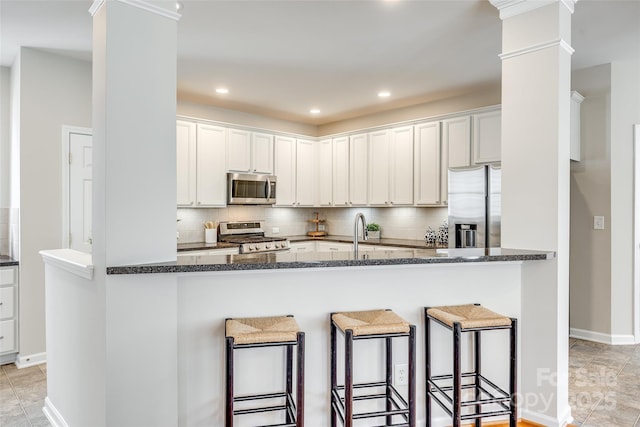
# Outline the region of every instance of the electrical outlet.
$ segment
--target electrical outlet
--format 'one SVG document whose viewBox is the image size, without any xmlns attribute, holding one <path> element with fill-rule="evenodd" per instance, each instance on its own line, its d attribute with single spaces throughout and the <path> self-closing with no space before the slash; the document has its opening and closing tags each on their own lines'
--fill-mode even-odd
<svg viewBox="0 0 640 427">
<path fill-rule="evenodd" d="M 394 368 L 394 383 L 396 386 L 407 385 L 408 383 L 408 364 L 396 364 Z"/>
<path fill-rule="evenodd" d="M 280 231 L 279 227 L 272 227 L 272 234 L 278 234 Z"/>
<path fill-rule="evenodd" d="M 594 230 L 604 230 L 605 226 L 604 221 L 605 221 L 604 216 L 594 216 L 594 224 L 593 226 Z"/>
</svg>

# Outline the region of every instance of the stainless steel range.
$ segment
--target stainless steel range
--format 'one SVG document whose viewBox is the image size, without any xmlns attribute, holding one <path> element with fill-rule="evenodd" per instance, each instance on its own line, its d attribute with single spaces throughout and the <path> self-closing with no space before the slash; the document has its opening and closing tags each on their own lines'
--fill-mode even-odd
<svg viewBox="0 0 640 427">
<path fill-rule="evenodd" d="M 246 253 L 255 253 L 279 251 L 288 250 L 290 247 L 289 242 L 286 238 L 272 237 L 266 237 L 264 231 L 264 221 L 247 221 L 245 222 L 220 222 L 219 227 L 219 241 L 239 244 L 239 250 L 241 254 Z"/>
</svg>

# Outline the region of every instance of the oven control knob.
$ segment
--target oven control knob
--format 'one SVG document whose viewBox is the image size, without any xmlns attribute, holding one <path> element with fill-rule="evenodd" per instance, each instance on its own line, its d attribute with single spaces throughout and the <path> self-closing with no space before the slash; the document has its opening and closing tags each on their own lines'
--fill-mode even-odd
<svg viewBox="0 0 640 427">
<path fill-rule="evenodd" d="M 251 251 L 255 250 L 255 246 L 254 245 L 250 245 L 248 246 L 250 251 Z"/>
<path fill-rule="evenodd" d="M 276 242 L 275 244 L 275 248 L 280 248 L 280 246 L 281 248 L 280 243 Z"/>
<path fill-rule="evenodd" d="M 265 249 L 270 249 L 271 247 L 272 246 L 268 243 L 266 243 L 265 247 L 267 248 Z"/>
</svg>

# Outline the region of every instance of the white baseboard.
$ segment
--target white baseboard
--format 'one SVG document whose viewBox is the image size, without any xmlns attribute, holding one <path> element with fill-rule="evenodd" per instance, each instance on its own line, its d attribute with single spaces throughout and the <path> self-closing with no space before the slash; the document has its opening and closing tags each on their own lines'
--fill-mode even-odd
<svg viewBox="0 0 640 427">
<path fill-rule="evenodd" d="M 69 427 L 64 419 L 49 399 L 47 396 L 45 399 L 45 405 L 43 408 L 43 412 L 53 427 Z"/>
<path fill-rule="evenodd" d="M 570 328 L 570 332 L 569 336 L 575 338 L 591 341 L 608 344 L 615 345 L 631 345 L 635 344 L 635 339 L 632 334 L 626 335 L 615 335 L 598 332 L 591 331 L 575 328 Z"/>
<path fill-rule="evenodd" d="M 39 353 L 31 355 L 25 356 L 21 356 L 19 353 L 15 363 L 18 369 L 34 366 L 41 364 L 46 363 L 46 353 L 42 352 L 44 353 Z"/>
</svg>

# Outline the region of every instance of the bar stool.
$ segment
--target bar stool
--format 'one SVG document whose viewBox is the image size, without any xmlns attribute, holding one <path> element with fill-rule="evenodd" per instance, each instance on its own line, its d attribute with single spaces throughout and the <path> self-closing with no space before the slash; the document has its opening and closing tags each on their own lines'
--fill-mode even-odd
<svg viewBox="0 0 640 427">
<path fill-rule="evenodd" d="M 390 310 L 373 310 L 368 311 L 332 313 L 330 317 L 331 343 L 331 426 L 336 427 L 338 416 L 345 427 L 352 427 L 355 420 L 386 417 L 385 426 L 415 426 L 415 360 L 416 356 L 415 339 L 415 327 Z M 385 339 L 386 377 L 384 381 L 353 384 L 353 341 L 369 339 Z M 408 400 L 404 399 L 392 383 L 392 338 L 408 337 Z M 337 330 L 344 334 L 344 346 L 345 374 L 344 385 L 337 385 Z M 385 399 L 385 410 L 359 413 L 354 413 L 353 404 L 355 400 L 371 400 L 373 399 Z M 354 389 L 380 389 L 385 388 L 384 394 L 379 392 L 354 396 Z M 393 425 L 393 417 L 401 416 L 404 422 Z"/>
<path fill-rule="evenodd" d="M 234 415 L 240 415 L 273 411 L 285 411 L 285 423 L 272 426 L 289 427 L 304 427 L 304 361 L 305 353 L 304 336 L 293 316 L 279 316 L 275 317 L 241 318 L 226 319 L 225 325 L 226 347 L 226 400 L 225 423 L 226 427 L 233 427 Z M 285 364 L 286 386 L 284 391 L 270 393 L 241 396 L 234 396 L 234 350 L 277 346 L 286 347 L 286 360 Z M 283 398 L 284 404 L 245 409 L 234 409 L 234 403 L 244 401 L 259 401 L 263 399 L 274 399 Z M 295 402 L 293 396 L 293 346 L 297 347 L 296 363 L 297 367 Z"/>
<path fill-rule="evenodd" d="M 517 377 L 517 319 L 503 316 L 487 309 L 478 304 L 425 308 L 426 382 L 427 386 L 426 401 L 426 426 L 431 427 L 431 399 L 433 399 L 452 417 L 453 427 L 459 427 L 462 421 L 475 420 L 475 426 L 480 427 L 482 418 L 509 414 L 509 427 L 516 427 L 517 423 L 516 381 Z M 509 391 L 504 390 L 481 374 L 481 331 L 508 329 L 510 334 Z M 432 320 L 453 332 L 453 375 L 431 375 L 431 357 L 430 324 Z M 474 334 L 474 371 L 461 373 L 461 332 L 469 332 Z M 463 390 L 473 390 L 473 399 L 464 399 Z"/>
</svg>

